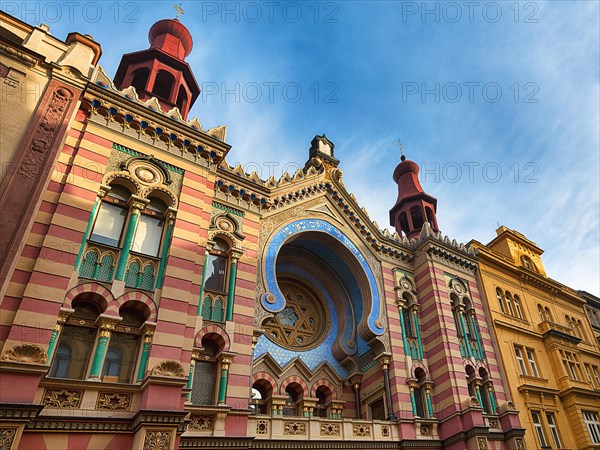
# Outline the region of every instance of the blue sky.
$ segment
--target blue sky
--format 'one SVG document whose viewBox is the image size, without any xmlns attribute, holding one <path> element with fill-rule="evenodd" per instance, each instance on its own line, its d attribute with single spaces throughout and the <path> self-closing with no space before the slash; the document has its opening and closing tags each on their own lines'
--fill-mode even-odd
<svg viewBox="0 0 600 450">
<path fill-rule="evenodd" d="M 543 260 L 549 276 L 572 287 L 599 295 L 600 252 L 599 31 L 599 1 L 479 2 L 470 8 L 463 2 L 387 2 L 383 1 L 303 2 L 186 2 L 182 19 L 194 37 L 194 48 L 187 60 L 204 92 L 192 109 L 190 117 L 197 116 L 205 128 L 225 124 L 229 127 L 227 140 L 233 147 L 228 158 L 230 164 L 241 163 L 264 178 L 305 165 L 312 136 L 324 133 L 335 143 L 346 185 L 381 227 L 388 226 L 388 212 L 398 195 L 391 174 L 400 157 L 396 140 L 401 139 L 406 155 L 428 170 L 420 179 L 426 191 L 438 198 L 438 222 L 443 233 L 466 243 L 472 238 L 486 243 L 494 237 L 498 223 L 520 231 L 546 251 Z M 64 39 L 70 30 L 90 34 L 104 47 L 100 64 L 113 77 L 122 54 L 147 48 L 147 31 L 156 20 L 175 17 L 171 1 L 121 2 L 3 2 L 1 8 L 30 23 L 46 22 L 55 36 Z"/>
</svg>

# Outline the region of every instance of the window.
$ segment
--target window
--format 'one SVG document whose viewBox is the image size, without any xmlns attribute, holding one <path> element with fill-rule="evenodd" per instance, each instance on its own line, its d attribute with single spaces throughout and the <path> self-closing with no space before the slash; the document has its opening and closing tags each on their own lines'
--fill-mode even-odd
<svg viewBox="0 0 600 450">
<path fill-rule="evenodd" d="M 58 378 L 83 379 L 86 377 L 92 350 L 94 346 L 97 328 L 95 322 L 100 313 L 99 309 L 94 303 L 87 301 L 74 301 L 73 305 L 74 311 L 70 316 L 62 329 L 59 342 L 53 363 L 49 376 Z"/>
<path fill-rule="evenodd" d="M 299 402 L 301 398 L 301 387 L 296 383 L 291 383 L 286 387 L 285 394 L 286 398 L 285 403 L 283 407 L 283 416 L 299 416 Z"/>
<path fill-rule="evenodd" d="M 592 370 L 593 374 L 596 384 L 597 388 L 600 389 L 600 377 L 598 371 L 598 367 L 596 366 L 592 366 Z"/>
<path fill-rule="evenodd" d="M 580 380 L 581 378 L 580 365 L 578 360 L 577 355 L 569 351 L 559 350 L 563 364 L 563 365 L 568 376 L 575 380 Z"/>
<path fill-rule="evenodd" d="M 251 408 L 257 414 L 268 414 L 268 403 L 270 399 L 272 392 L 272 388 L 270 384 L 264 380 L 258 380 L 252 385 Z"/>
<path fill-rule="evenodd" d="M 529 270 L 537 272 L 537 268 L 529 256 L 523 255 L 522 257 L 521 255 L 521 260 L 522 266 Z"/>
<path fill-rule="evenodd" d="M 417 417 L 426 418 L 430 416 L 427 401 L 426 395 L 427 375 L 422 368 L 416 368 L 414 374 L 418 384 L 413 384 L 413 392 L 415 404 L 415 410 L 413 411 Z"/>
<path fill-rule="evenodd" d="M 539 443 L 541 447 L 547 447 L 547 442 L 546 437 L 544 432 L 539 413 L 535 411 L 532 411 L 531 414 L 536 435 Z"/>
<path fill-rule="evenodd" d="M 515 353 L 520 372 L 523 375 L 528 375 L 521 348 L 519 347 L 515 347 Z"/>
<path fill-rule="evenodd" d="M 196 361 L 193 375 L 191 400 L 194 405 L 213 405 L 215 402 L 215 390 L 217 378 L 217 356 L 219 349 L 217 345 L 209 339 L 205 337 L 201 340 L 202 350 L 200 353 L 200 358 Z"/>
<path fill-rule="evenodd" d="M 562 447 L 557 428 L 554 415 L 553 413 L 546 413 L 546 417 L 548 425 L 550 431 L 550 435 L 552 438 L 553 443 L 555 448 L 559 449 Z"/>
<path fill-rule="evenodd" d="M 120 312 L 122 320 L 111 334 L 110 340 L 102 371 L 102 380 L 110 382 L 129 383 L 132 381 L 133 372 L 136 364 L 142 334 L 141 329 L 145 321 L 145 319 L 142 313 L 132 308 L 122 308 Z"/>
<path fill-rule="evenodd" d="M 506 313 L 503 296 L 503 294 L 500 288 L 497 288 L 496 290 L 496 294 L 499 305 L 502 312 L 502 313 Z"/>
<path fill-rule="evenodd" d="M 519 296 L 515 295 L 514 295 L 513 299 L 516 316 L 522 319 L 524 318 L 523 312 L 521 306 L 521 304 Z"/>
<path fill-rule="evenodd" d="M 535 357 L 535 351 L 532 349 L 526 349 L 526 352 L 529 365 L 531 369 L 531 375 L 535 377 L 540 377 Z"/>
<path fill-rule="evenodd" d="M 600 423 L 598 420 L 598 414 L 595 412 L 583 411 L 584 420 L 587 426 L 591 439 L 594 444 L 600 444 Z"/>
<path fill-rule="evenodd" d="M 112 184 L 110 190 L 105 197 L 104 197 L 94 225 L 93 231 L 90 237 L 91 241 L 115 247 L 119 246 L 123 229 L 128 213 L 129 208 L 127 203 L 132 193 L 126 187 L 116 184 Z"/>
<path fill-rule="evenodd" d="M 594 382 L 593 380 L 591 366 L 588 364 L 584 364 L 584 368 L 590 384 L 593 388 L 594 386 Z"/>
<path fill-rule="evenodd" d="M 406 308 L 402 308 L 402 315 L 406 337 L 411 338 L 417 337 L 416 336 L 414 330 L 414 326 L 412 318 L 412 314 L 410 310 Z"/>
<path fill-rule="evenodd" d="M 209 255 L 207 262 L 205 286 L 205 289 L 218 292 L 225 292 L 225 286 L 227 275 L 229 245 L 222 239 L 216 238 L 215 243 Z"/>
<path fill-rule="evenodd" d="M 505 294 L 508 315 L 509 314 L 513 316 L 515 315 L 515 313 L 513 307 L 512 297 L 510 293 L 507 291 Z"/>
<path fill-rule="evenodd" d="M 379 398 L 379 399 L 369 405 L 370 406 L 371 418 L 373 420 L 386 420 L 385 407 L 383 399 L 384 398 Z"/>
<path fill-rule="evenodd" d="M 138 253 L 155 257 L 158 255 L 165 221 L 165 214 L 168 207 L 163 201 L 156 198 L 150 197 L 150 201 L 140 216 L 136 229 L 132 247 L 133 251 Z"/>
<path fill-rule="evenodd" d="M 318 417 L 328 417 L 328 407 L 331 401 L 332 397 L 332 393 L 330 389 L 326 386 L 319 386 L 316 391 L 316 396 L 318 400 L 316 406 L 315 413 L 314 415 Z"/>
<path fill-rule="evenodd" d="M 159 70 L 159 71 L 155 79 L 154 85 L 151 93 L 164 100 L 170 101 L 171 94 L 173 87 L 175 83 L 175 79 L 172 74 L 164 70 Z"/>
<path fill-rule="evenodd" d="M 548 307 L 544 307 L 543 308 L 541 304 L 538 304 L 537 307 L 538 311 L 541 321 L 545 321 L 552 322 L 553 320 L 552 316 Z"/>
</svg>

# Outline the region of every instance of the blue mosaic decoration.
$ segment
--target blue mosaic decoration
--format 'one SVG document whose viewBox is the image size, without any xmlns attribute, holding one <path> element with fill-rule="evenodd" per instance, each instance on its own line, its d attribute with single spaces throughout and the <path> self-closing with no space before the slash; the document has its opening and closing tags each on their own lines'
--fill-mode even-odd
<svg viewBox="0 0 600 450">
<path fill-rule="evenodd" d="M 288 239 L 303 232 L 309 231 L 326 233 L 340 242 L 349 250 L 359 263 L 368 281 L 371 293 L 372 305 L 367 321 L 367 325 L 372 332 L 377 335 L 383 334 L 384 328 L 376 324 L 381 311 L 380 296 L 375 277 L 366 259 L 350 239 L 336 227 L 327 221 L 316 219 L 301 219 L 293 222 L 285 226 L 275 233 L 271 239 L 266 250 L 263 268 L 268 292 L 261 297 L 263 307 L 269 312 L 278 313 L 285 307 L 285 299 L 277 284 L 276 277 L 276 263 L 278 252 Z"/>
</svg>

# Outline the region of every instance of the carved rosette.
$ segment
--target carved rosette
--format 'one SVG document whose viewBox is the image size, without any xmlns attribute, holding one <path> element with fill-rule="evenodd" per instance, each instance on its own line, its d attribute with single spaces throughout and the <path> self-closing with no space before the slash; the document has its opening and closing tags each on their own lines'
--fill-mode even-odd
<svg viewBox="0 0 600 450">
<path fill-rule="evenodd" d="M 320 429 L 320 435 L 323 436 L 340 436 L 340 425 L 336 423 L 322 423 Z"/>
<path fill-rule="evenodd" d="M 38 364 L 42 365 L 46 363 L 47 359 L 46 352 L 39 346 L 31 344 L 22 344 L 11 348 L 3 355 L 2 359 L 5 361 L 29 364 Z"/>
<path fill-rule="evenodd" d="M 302 422 L 286 422 L 284 428 L 284 435 L 306 435 L 306 423 Z"/>
<path fill-rule="evenodd" d="M 132 399 L 132 395 L 125 393 L 120 393 L 100 392 L 98 395 L 96 405 L 96 409 L 101 410 L 109 410 L 118 411 L 116 410 L 128 411 L 130 407 Z"/>
<path fill-rule="evenodd" d="M 353 436 L 358 437 L 370 437 L 371 435 L 371 430 L 370 425 L 364 425 L 356 424 L 354 425 L 353 426 Z"/>
<path fill-rule="evenodd" d="M 262 419 L 257 421 L 256 426 L 256 435 L 261 436 L 267 436 L 269 433 L 269 423 L 266 419 Z"/>
<path fill-rule="evenodd" d="M 183 378 L 186 376 L 183 368 L 181 364 L 175 361 L 171 360 L 165 360 L 158 364 L 152 369 L 151 374 L 157 376 Z"/>
<path fill-rule="evenodd" d="M 214 424 L 214 420 L 213 416 L 192 416 L 191 421 L 187 426 L 187 430 L 196 431 L 212 431 Z"/>
<path fill-rule="evenodd" d="M 80 407 L 83 395 L 83 390 L 55 389 L 46 389 L 43 396 L 42 403 L 49 407 L 65 409 L 76 409 Z"/>
<path fill-rule="evenodd" d="M 143 450 L 167 450 L 171 448 L 171 444 L 172 434 L 170 431 L 147 431 L 145 436 Z"/>
<path fill-rule="evenodd" d="M 382 437 L 390 437 L 390 427 L 387 425 L 382 425 L 381 428 L 381 433 Z"/>
</svg>

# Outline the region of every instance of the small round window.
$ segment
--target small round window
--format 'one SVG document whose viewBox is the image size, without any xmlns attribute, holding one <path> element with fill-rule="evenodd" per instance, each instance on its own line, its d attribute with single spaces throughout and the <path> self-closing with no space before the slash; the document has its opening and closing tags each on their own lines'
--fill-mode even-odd
<svg viewBox="0 0 600 450">
<path fill-rule="evenodd" d="M 297 350 L 308 350 L 316 347 L 325 339 L 329 326 L 329 318 L 328 311 L 320 298 L 307 286 L 295 280 L 284 278 L 277 281 L 286 301 L 284 309 L 264 323 L 265 333 L 268 338 L 275 343 L 285 348 Z"/>
</svg>

